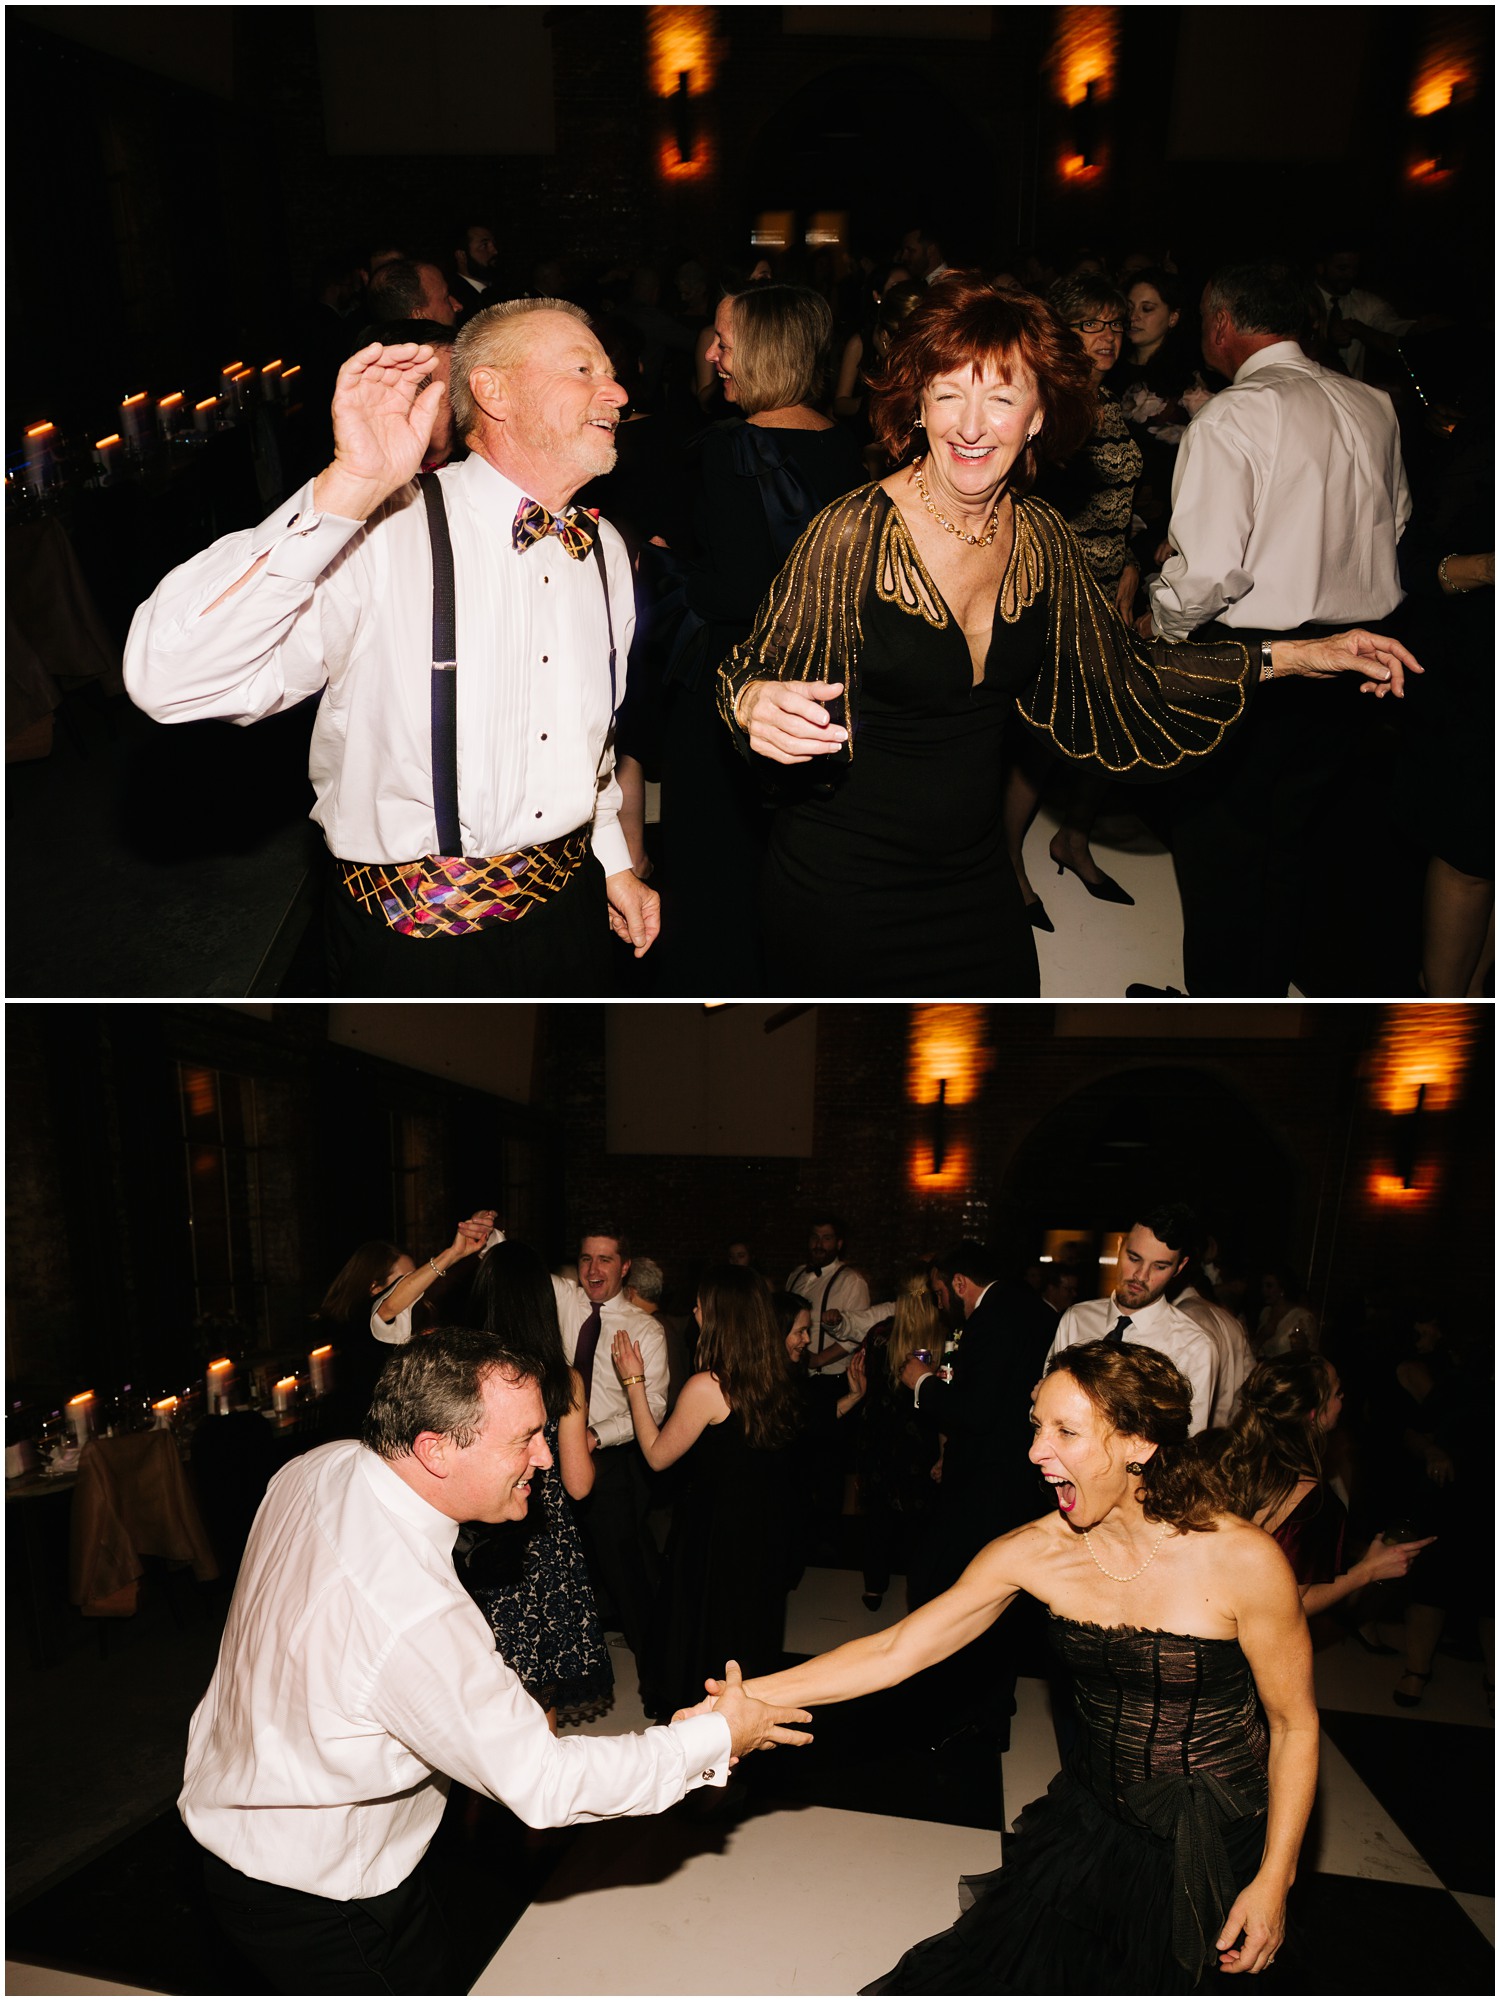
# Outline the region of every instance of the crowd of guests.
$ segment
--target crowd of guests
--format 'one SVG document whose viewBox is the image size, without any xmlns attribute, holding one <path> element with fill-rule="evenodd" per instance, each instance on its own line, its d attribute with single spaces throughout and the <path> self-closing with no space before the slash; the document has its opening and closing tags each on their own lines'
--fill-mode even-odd
<svg viewBox="0 0 1500 2001">
<path fill-rule="evenodd" d="M 180 1811 L 200 1849 L 210 1906 L 275 1992 L 455 1992 L 425 1857 L 454 1778 L 537 1827 L 665 1809 L 692 1793 L 713 1808 L 735 1760 L 775 1745 L 800 1746 L 821 1708 L 911 1681 L 926 1741 L 980 1770 L 1007 1741 L 1015 1678 L 1042 1623 L 1067 1698 L 1054 1704 L 1064 1769 L 1008 1837 L 1004 1869 L 964 1880 L 958 1923 L 915 1946 L 866 1992 L 1192 1992 L 1209 1971 L 1262 1972 L 1287 1945 L 1286 1905 L 1318 1780 L 1313 1637 L 1330 1616 L 1378 1655 L 1406 1606 L 1397 1705 L 1420 1706 L 1443 1649 L 1474 1654 L 1491 1629 L 1492 1441 L 1488 1372 L 1435 1298 L 1386 1323 L 1339 1304 L 1321 1319 L 1285 1270 L 1265 1274 L 1257 1321 L 1246 1282 L 1185 1206 L 1144 1207 L 1109 1258 L 1081 1241 L 1012 1275 L 981 1242 L 901 1261 L 887 1300 L 873 1300 L 836 1216 L 814 1217 L 804 1259 L 777 1288 L 740 1240 L 696 1274 L 685 1316 L 661 1266 L 603 1220 L 583 1230 L 576 1265 L 555 1272 L 478 1210 L 424 1260 L 382 1240 L 360 1245 L 333 1282 L 319 1316 L 349 1401 L 271 1483 L 250 1530 L 214 1676 L 192 1720 Z M 872 1612 L 904 1571 L 907 1612 L 810 1661 L 784 1653 L 786 1598 L 805 1560 L 848 1560 L 851 1534 Z M 614 1629 L 632 1651 L 651 1730 L 559 1735 L 559 1720 L 609 1706 Z"/>
<path fill-rule="evenodd" d="M 1144 1212 L 1123 1242 L 1108 1291 L 1086 1243 L 1013 1272 L 976 1241 L 897 1262 L 887 1299 L 875 1300 L 834 1216 L 813 1221 L 806 1259 L 782 1279 L 758 1271 L 749 1245 L 736 1241 L 704 1269 L 679 1316 L 661 1267 L 612 1226 L 583 1234 L 578 1264 L 551 1276 L 529 1248 L 502 1239 L 488 1211 L 464 1220 L 450 1245 L 421 1264 L 383 1241 L 361 1246 L 330 1289 L 322 1315 L 352 1373 L 351 1425 L 383 1359 L 440 1322 L 486 1327 L 539 1359 L 553 1469 L 540 1476 L 526 1522 L 461 1537 L 459 1561 L 505 1656 L 546 1709 L 576 1717 L 606 1706 L 613 1679 L 602 1630 L 621 1630 L 636 1659 L 647 1713 L 667 1718 L 732 1656 L 751 1674 L 779 1664 L 786 1598 L 808 1562 L 857 1563 L 871 1612 L 902 1577 L 909 1608 L 947 1591 L 987 1542 L 1043 1512 L 1049 1499 L 1027 1460 L 1031 1396 L 1049 1360 L 1080 1343 L 1146 1344 L 1169 1357 L 1189 1388 L 1193 1457 L 1227 1511 L 1267 1527 L 1290 1558 L 1308 1615 L 1332 1614 L 1325 1633 L 1404 1660 L 1393 1700 L 1419 1703 L 1440 1642 L 1472 1651 L 1489 1608 L 1485 1551 L 1493 1450 L 1480 1417 L 1486 1386 L 1448 1311 L 1426 1298 L 1406 1321 L 1368 1317 L 1344 1302 L 1324 1324 L 1285 1265 L 1264 1272 L 1256 1301 L 1237 1262 L 1178 1204 Z M 949 1737 L 972 1733 L 1004 1745 L 1017 1663 L 1038 1659 L 1034 1629 L 1010 1619 L 934 1674 Z"/>
<path fill-rule="evenodd" d="M 383 245 L 329 276 L 313 321 L 325 391 L 343 355 L 367 340 L 427 339 L 445 368 L 456 327 L 507 298 L 565 297 L 587 311 L 629 400 L 620 415 L 617 465 L 580 494 L 622 531 L 634 565 L 638 620 L 615 747 L 632 868 L 662 891 L 666 921 L 650 967 L 656 990 L 762 991 L 787 958 L 749 912 L 774 815 L 796 791 L 794 773 L 770 785 L 762 759 L 746 760 L 716 717 L 719 671 L 751 636 L 758 611 L 802 532 L 821 509 L 896 464 L 901 449 L 872 428 L 871 388 L 910 315 L 942 284 L 965 275 L 1043 300 L 1088 364 L 1090 430 L 1075 450 L 1041 453 L 1032 489 L 1069 523 L 1098 589 L 1144 636 L 1189 637 L 1159 579 L 1193 563 L 1216 497 L 1195 489 L 1174 509 L 1175 466 L 1187 429 L 1237 374 L 1237 353 L 1205 348 L 1204 286 L 1222 260 L 1139 246 L 979 257 L 931 224 L 907 231 L 889 259 L 833 251 L 740 267 L 707 259 L 589 271 L 557 256 L 528 271 L 503 269 L 496 227 L 465 225 L 427 246 Z M 1395 754 L 1372 760 L 1383 808 L 1428 859 L 1420 951 L 1424 992 L 1439 996 L 1483 990 L 1493 893 L 1488 651 L 1492 614 L 1490 374 L 1441 316 L 1402 312 L 1358 283 L 1360 258 L 1345 236 L 1325 233 L 1305 264 L 1285 268 L 1296 323 L 1273 328 L 1329 373 L 1379 390 L 1394 403 L 1401 439 L 1389 495 L 1400 564 L 1347 622 L 1387 623 L 1429 671 L 1400 716 Z M 1049 857 L 1104 902 L 1133 901 L 1092 855 L 1088 833 L 1100 813 L 1130 806 L 1175 845 L 1186 903 L 1226 897 L 1226 837 L 1197 818 L 1188 778 L 1123 799 L 1108 772 L 1034 733 L 1013 732 L 1005 751 L 1004 840 L 1031 926 L 1052 930 L 1042 893 L 1027 877 L 1022 842 L 1044 790 L 1060 818 Z M 1304 739 L 1325 727 L 1297 716 L 1243 782 L 1249 801 L 1292 786 L 1299 864 L 1340 835 L 1337 761 L 1307 762 Z M 1262 974 L 1255 945 L 1217 951 L 1189 941 L 1190 991 L 1285 992 L 1285 952 Z M 1200 896 L 1183 857 L 1209 847 L 1214 886 Z M 465 447 L 440 421 L 425 463 L 438 464 Z M 775 867 L 795 877 L 798 862 L 777 835 Z M 1189 913 L 1189 928 L 1220 935 L 1223 920 Z M 1282 629 L 1304 631 L 1325 615 L 1310 597 L 1305 618 Z M 808 914 L 797 904 L 782 927 L 797 939 Z M 1213 466 L 1211 488 L 1234 478 L 1234 461 Z M 1259 600 L 1285 596 L 1262 569 Z M 320 437 L 309 465 L 323 464 L 332 437 Z"/>
</svg>

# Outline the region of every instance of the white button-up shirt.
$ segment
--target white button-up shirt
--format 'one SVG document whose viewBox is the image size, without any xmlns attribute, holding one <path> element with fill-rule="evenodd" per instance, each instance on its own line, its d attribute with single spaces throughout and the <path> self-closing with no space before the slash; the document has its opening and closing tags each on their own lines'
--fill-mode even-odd
<svg viewBox="0 0 1500 2001">
<path fill-rule="evenodd" d="M 730 1748 L 728 1725 L 717 1714 L 615 1737 L 552 1736 L 544 1714 L 497 1652 L 491 1628 L 454 1573 L 452 1552 L 458 1526 L 412 1491 L 377 1455 L 354 1441 L 339 1441 L 297 1459 L 273 1479 L 252 1528 L 211 1683 L 192 1719 L 180 1812 L 197 1842 L 246 1876 L 342 1901 L 379 1895 L 400 1885 L 417 1866 L 442 1817 L 450 1778 L 502 1801 L 531 1827 L 658 1812 L 704 1782 L 724 1783 Z"/>
<path fill-rule="evenodd" d="M 1130 1325 L 1121 1337 L 1128 1344 L 1150 1347 L 1166 1355 L 1188 1380 L 1192 1398 L 1190 1432 L 1196 1434 L 1208 1428 L 1213 1407 L 1216 1358 L 1213 1345 L 1200 1326 L 1161 1297 L 1135 1312 L 1125 1308 L 1112 1296 L 1075 1303 L 1062 1315 L 1047 1360 L 1070 1347 L 1100 1340 L 1107 1336 L 1122 1315 L 1128 1314 Z"/>
<path fill-rule="evenodd" d="M 816 1352 L 831 1342 L 846 1348 L 844 1358 L 828 1364 L 819 1373 L 833 1377 L 847 1374 L 848 1357 L 869 1327 L 878 1323 L 866 1317 L 870 1302 L 868 1284 L 862 1273 L 839 1258 L 823 1265 L 816 1273 L 804 1263 L 787 1276 L 786 1290 L 807 1300 L 812 1310 L 811 1352 Z M 855 1332 L 845 1317 L 836 1328 L 822 1329 L 822 1313 L 825 1308 L 849 1315 L 866 1315 Z"/>
<path fill-rule="evenodd" d="M 426 509 L 415 481 L 391 497 L 365 524 L 314 510 L 311 481 L 259 527 L 229 535 L 170 574 L 134 617 L 125 653 L 125 681 L 134 702 L 162 722 L 218 717 L 249 724 L 322 692 L 308 758 L 317 820 L 334 855 L 358 862 L 406 862 L 438 851 L 431 776 L 432 580 Z M 493 856 L 592 826 L 592 847 L 607 876 L 629 868 L 611 738 L 608 620 L 596 557 L 571 560 L 553 535 L 517 554 L 510 541 L 520 490 L 478 454 L 439 471 L 453 549 L 456 600 L 459 811 L 464 854 Z M 622 697 L 635 608 L 628 555 L 617 531 L 601 522 L 616 645 L 616 705 Z M 214 602 L 264 554 L 267 561 L 232 597 Z"/>
<path fill-rule="evenodd" d="M 1342 626 L 1385 617 L 1402 601 L 1395 549 L 1411 512 L 1395 413 L 1385 393 L 1326 370 L 1305 356 L 1295 342 L 1283 341 L 1257 351 L 1238 369 L 1234 381 L 1192 418 L 1178 449 L 1172 492 L 1171 555 L 1149 587 L 1154 630 L 1167 640 L 1184 641 L 1197 626 L 1215 619 L 1232 628 L 1289 631 L 1307 622 Z"/>
<path fill-rule="evenodd" d="M 658 1427 L 665 1421 L 668 1383 L 668 1362 L 665 1336 L 657 1319 L 618 1294 L 602 1304 L 600 1334 L 595 1352 L 587 1416 L 602 1448 L 632 1442 L 634 1434 L 627 1393 L 616 1371 L 611 1352 L 613 1334 L 622 1328 L 641 1350 L 647 1404 Z M 552 1279 L 564 1349 L 570 1364 L 575 1364 L 579 1334 L 594 1308 L 582 1285 L 556 1276 Z"/>
<path fill-rule="evenodd" d="M 1256 1362 L 1244 1327 L 1235 1316 L 1188 1285 L 1178 1295 L 1173 1303 L 1177 1309 L 1201 1327 L 1214 1346 L 1216 1361 L 1213 1399 L 1210 1420 L 1211 1428 L 1219 1428 L 1229 1424 L 1243 1382 Z"/>
</svg>

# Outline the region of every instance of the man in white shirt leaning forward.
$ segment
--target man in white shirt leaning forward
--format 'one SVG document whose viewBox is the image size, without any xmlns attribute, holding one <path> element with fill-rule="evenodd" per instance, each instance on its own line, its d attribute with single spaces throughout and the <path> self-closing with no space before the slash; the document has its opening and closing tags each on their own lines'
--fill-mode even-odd
<svg viewBox="0 0 1500 2001">
<path fill-rule="evenodd" d="M 703 1784 L 723 1784 L 731 1757 L 807 1736 L 786 1726 L 807 1716 L 746 1698 L 734 1673 L 725 1694 L 642 1734 L 553 1737 L 544 1714 L 497 1652 L 488 1622 L 457 1578 L 451 1557 L 460 1522 L 524 1518 L 534 1471 L 550 1465 L 535 1365 L 486 1333 L 450 1328 L 400 1349 L 387 1365 L 359 1441 L 337 1441 L 298 1458 L 272 1481 L 251 1532 L 211 1683 L 192 1719 L 180 1813 L 204 1854 L 204 1879 L 214 1913 L 275 1993 L 454 1993 L 442 1928 L 421 1871 L 453 1779 L 501 1801 L 534 1828 L 661 1811 Z"/>
</svg>

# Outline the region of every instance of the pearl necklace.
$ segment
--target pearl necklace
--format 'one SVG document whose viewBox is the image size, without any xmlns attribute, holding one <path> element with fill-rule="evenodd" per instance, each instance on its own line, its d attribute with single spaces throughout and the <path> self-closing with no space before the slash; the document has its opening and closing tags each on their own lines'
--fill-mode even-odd
<svg viewBox="0 0 1500 2001">
<path fill-rule="evenodd" d="M 1107 1569 L 1102 1563 L 1093 1550 L 1089 1530 L 1085 1529 L 1083 1535 L 1088 1552 L 1101 1573 L 1117 1582 L 1128 1582 L 1139 1576 L 1154 1560 L 1168 1531 L 1164 1525 L 1147 1559 L 1136 1570 L 1123 1576 Z"/>
<path fill-rule="evenodd" d="M 980 535 L 963 531 L 941 514 L 929 496 L 922 474 L 923 458 L 919 457 L 913 461 L 911 470 L 916 488 L 926 510 L 944 529 L 969 546 L 988 547 L 993 541 L 997 532 L 1001 506 L 1005 498 L 1004 489 L 997 498 L 986 533 Z"/>
</svg>

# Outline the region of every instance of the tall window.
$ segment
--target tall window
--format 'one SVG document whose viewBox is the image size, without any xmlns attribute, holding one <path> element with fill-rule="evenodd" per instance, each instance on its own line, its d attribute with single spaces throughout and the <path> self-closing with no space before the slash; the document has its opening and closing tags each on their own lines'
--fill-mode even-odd
<svg viewBox="0 0 1500 2001">
<path fill-rule="evenodd" d="M 256 1087 L 252 1079 L 187 1062 L 177 1065 L 187 1193 L 195 1319 L 206 1314 L 232 1315 L 249 1331 L 264 1335 L 267 1330 Z"/>
</svg>

